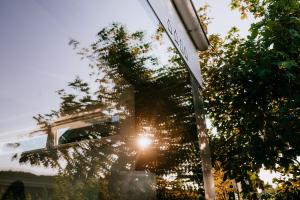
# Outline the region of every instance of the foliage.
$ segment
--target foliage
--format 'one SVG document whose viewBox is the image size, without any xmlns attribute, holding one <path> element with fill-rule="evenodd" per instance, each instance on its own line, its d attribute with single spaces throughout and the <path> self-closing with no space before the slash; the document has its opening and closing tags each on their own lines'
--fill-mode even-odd
<svg viewBox="0 0 300 200">
<path fill-rule="evenodd" d="M 234 180 L 227 179 L 224 175 L 224 172 L 221 167 L 221 163 L 219 162 L 217 162 L 214 167 L 214 171 L 213 172 L 215 184 L 216 199 L 223 200 L 229 199 L 229 195 L 233 193 L 234 192 L 233 188 Z"/>
<path fill-rule="evenodd" d="M 230 7 L 231 5 L 231 9 L 238 9 L 241 14 L 241 18 L 243 19 L 247 17 L 247 13 L 251 12 L 254 16 L 255 17 L 261 17 L 265 14 L 266 8 L 270 0 L 231 0 Z"/>
<path fill-rule="evenodd" d="M 85 48 L 79 48 L 80 43 L 73 39 L 68 43 L 75 48 L 83 59 L 88 59 L 90 63 L 89 67 L 93 84 L 83 80 L 79 77 L 68 83 L 68 87 L 57 91 L 61 101 L 59 110 L 52 111 L 48 114 L 40 114 L 34 117 L 39 125 L 50 133 L 55 125 L 60 119 L 75 116 L 97 110 L 106 118 L 116 115 L 120 116 L 120 127 L 125 126 L 130 120 L 134 121 L 133 127 L 123 134 L 121 129 L 109 133 L 103 132 L 99 133 L 95 130 L 99 125 L 90 128 L 86 127 L 70 131 L 84 137 L 75 139 L 82 140 L 87 135 L 101 137 L 112 136 L 113 140 L 107 144 L 94 140 L 85 140 L 56 148 L 51 148 L 44 151 L 24 153 L 21 155 L 20 162 L 38 166 L 50 167 L 59 170 L 54 191 L 54 198 L 61 199 L 63 193 L 65 199 L 83 199 L 88 197 L 93 200 L 99 195 L 106 199 L 127 199 L 120 196 L 122 187 L 122 174 L 127 170 L 152 172 L 158 176 L 157 185 L 158 189 L 157 198 L 163 199 L 195 199 L 203 193 L 201 181 L 202 177 L 198 146 L 197 141 L 195 118 L 193 110 L 192 97 L 189 74 L 175 48 L 168 48 L 168 62 L 162 66 L 152 54 L 153 43 L 158 41 L 162 44 L 164 36 L 162 30 L 158 28 L 158 37 L 152 37 L 155 41 L 146 41 L 144 32 L 139 31 L 131 33 L 126 30 L 125 26 L 116 23 L 102 29 L 98 32 L 96 42 Z M 131 146 L 137 134 L 142 132 L 144 127 L 150 127 L 155 140 L 152 148 L 141 153 Z M 175 180 L 171 182 L 163 181 L 165 177 L 171 174 L 176 174 Z M 122 136 L 115 142 L 115 135 Z M 112 156 L 117 156 L 117 160 L 112 160 Z M 107 126 L 107 130 L 116 130 Z M 171 186 L 174 190 L 168 190 Z M 131 195 L 136 194 L 132 190 Z M 82 120 L 78 116 L 77 120 Z"/>
<path fill-rule="evenodd" d="M 291 200 L 300 198 L 300 181 L 299 183 L 300 177 L 300 167 L 298 162 L 297 161 L 294 165 L 290 165 L 288 169 L 287 170 L 283 168 L 279 168 L 278 171 L 282 173 L 283 177 L 279 178 L 274 180 L 275 183 L 277 183 L 275 200 L 276 199 L 280 199 L 278 200 L 285 199 L 291 199 Z"/>
<path fill-rule="evenodd" d="M 257 177 L 258 172 L 262 165 L 274 170 L 279 166 L 286 171 L 291 167 L 295 167 L 299 169 L 299 165 L 295 165 L 297 157 L 300 153 L 299 119 L 300 113 L 300 68 L 299 64 L 300 54 L 300 12 L 300 2 L 296 0 L 254 1 L 244 1 L 232 1 L 232 8 L 240 8 L 242 13 L 248 11 L 261 16 L 260 21 L 251 25 L 250 34 L 245 40 L 239 37 L 237 28 L 233 28 L 224 39 L 217 35 L 211 35 L 209 39 L 213 47 L 206 52 L 200 53 L 201 62 L 205 82 L 204 95 L 208 115 L 217 129 L 218 135 L 212 137 L 212 145 L 213 159 L 222 161 L 222 165 L 226 176 L 233 178 L 243 183 L 243 190 L 248 197 L 252 199 L 257 198 L 256 187 L 264 188 L 263 184 Z M 294 179 L 297 185 L 300 179 Z"/>
</svg>

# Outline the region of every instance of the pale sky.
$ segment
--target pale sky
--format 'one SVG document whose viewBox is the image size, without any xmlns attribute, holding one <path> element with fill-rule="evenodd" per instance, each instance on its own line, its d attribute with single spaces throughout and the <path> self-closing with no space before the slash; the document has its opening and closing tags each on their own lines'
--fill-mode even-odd
<svg viewBox="0 0 300 200">
<path fill-rule="evenodd" d="M 155 24 L 159 23 L 152 20 L 145 11 L 139 0 L 96 0 L 82 1 L 66 0 L 62 1 L 58 0 L 29 0 L 25 1 L 21 0 L 2 0 L 0 3 L 0 22 L 1 26 L 0 31 L 0 91 L 0 104 L 1 108 L 0 117 L 0 138 L 13 133 L 27 131 L 35 126 L 35 121 L 31 118 L 39 113 L 47 113 L 51 110 L 57 110 L 59 107 L 59 98 L 55 91 L 66 87 L 68 82 L 73 80 L 78 75 L 84 78 L 88 77 L 87 65 L 90 64 L 85 60 L 81 60 L 76 50 L 74 50 L 68 44 L 69 40 L 73 38 L 80 42 L 80 47 L 87 47 L 95 41 L 97 33 L 103 28 L 115 22 L 123 23 L 131 31 L 145 31 L 150 34 L 155 30 Z"/>
<path fill-rule="evenodd" d="M 208 15 L 213 18 L 212 23 L 209 25 L 208 30 L 208 34 L 218 33 L 219 34 L 223 36 L 228 32 L 231 27 L 236 26 L 240 29 L 240 34 L 244 37 L 248 35 L 248 30 L 250 27 L 251 23 L 253 23 L 254 19 L 252 15 L 249 15 L 247 19 L 241 20 L 240 15 L 240 13 L 236 10 L 232 11 L 230 8 L 229 3 L 230 5 L 230 0 L 193 0 L 194 4 L 196 8 L 197 9 L 207 3 L 210 7 Z"/>
<path fill-rule="evenodd" d="M 87 47 L 95 41 L 100 30 L 116 22 L 124 24 L 129 32 L 140 31 L 145 31 L 148 37 L 154 33 L 159 23 L 144 7 L 139 0 L 62 0 L 26 0 L 0 0 L 0 7 L 0 87 L 0 164 L 0 170 L 21 170 L 38 173 L 38 169 L 27 167 L 23 168 L 19 166 L 17 162 L 9 162 L 13 153 L 46 147 L 46 137 L 22 138 L 16 137 L 28 133 L 33 129 L 37 128 L 36 123 L 32 118 L 38 114 L 45 114 L 53 110 L 58 110 L 60 101 L 59 96 L 54 92 L 60 89 L 66 88 L 69 82 L 73 80 L 78 74 L 84 80 L 88 79 L 90 71 L 88 67 L 89 61 L 80 59 L 77 51 L 67 44 L 72 38 L 80 42 L 80 48 Z M 13 142 L 20 142 L 19 146 L 12 148 L 7 147 L 6 141 Z M 163 52 L 159 50 L 156 54 Z"/>
<path fill-rule="evenodd" d="M 123 23 L 131 30 L 144 30 L 150 32 L 154 30 L 153 16 L 140 5 L 141 0 L 112 0 L 108 1 L 98 0 L 91 0 L 87 3 L 82 1 L 64 0 L 65 1 L 54 0 L 50 2 L 46 0 L 30 0 L 26 1 L 18 0 L 1 0 L 0 5 L 0 23 L 2 27 L 0 31 L 0 50 L 1 54 L 0 65 L 0 102 L 1 106 L 0 119 L 0 134 L 4 136 L 20 131 L 27 131 L 35 125 L 31 117 L 39 113 L 46 113 L 50 110 L 58 108 L 59 100 L 54 91 L 65 87 L 68 81 L 72 80 L 76 75 L 87 76 L 86 69 L 87 62 L 81 60 L 74 50 L 67 44 L 70 38 L 80 41 L 82 47 L 88 46 L 95 38 L 96 33 L 103 27 L 115 21 Z M 229 0 L 217 0 L 207 2 L 211 5 L 210 14 L 214 19 L 209 28 L 209 33 L 219 33 L 223 35 L 234 25 L 240 27 L 242 36 L 246 36 L 251 18 L 241 21 L 238 11 L 233 12 L 228 8 Z M 196 8 L 206 2 L 202 0 L 194 0 Z M 105 9 L 101 9 L 105 3 Z"/>
</svg>

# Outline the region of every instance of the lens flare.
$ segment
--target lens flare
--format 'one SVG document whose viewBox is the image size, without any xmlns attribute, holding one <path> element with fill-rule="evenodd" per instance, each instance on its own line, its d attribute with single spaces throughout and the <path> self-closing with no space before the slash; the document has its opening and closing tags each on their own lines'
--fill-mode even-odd
<svg viewBox="0 0 300 200">
<path fill-rule="evenodd" d="M 137 143 L 140 149 L 144 150 L 145 149 L 149 147 L 152 143 L 152 139 L 150 137 L 144 136 L 139 136 L 138 140 L 137 138 Z"/>
</svg>

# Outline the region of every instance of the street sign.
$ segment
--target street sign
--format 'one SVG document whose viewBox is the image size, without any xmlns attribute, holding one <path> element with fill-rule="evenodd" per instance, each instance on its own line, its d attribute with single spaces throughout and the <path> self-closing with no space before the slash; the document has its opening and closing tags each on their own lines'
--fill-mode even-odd
<svg viewBox="0 0 300 200">
<path fill-rule="evenodd" d="M 198 55 L 198 51 L 191 38 L 187 31 L 187 30 L 176 9 L 174 5 L 171 0 L 147 0 L 150 6 L 161 23 L 165 29 L 169 37 L 174 45 L 177 49 L 180 54 L 191 72 L 199 84 L 202 87 L 202 79 Z"/>
</svg>

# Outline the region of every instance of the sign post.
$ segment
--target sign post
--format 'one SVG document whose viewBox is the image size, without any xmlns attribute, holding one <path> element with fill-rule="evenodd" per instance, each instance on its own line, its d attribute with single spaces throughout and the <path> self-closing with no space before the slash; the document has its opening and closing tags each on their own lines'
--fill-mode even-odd
<svg viewBox="0 0 300 200">
<path fill-rule="evenodd" d="M 198 133 L 198 140 L 200 151 L 201 160 L 204 186 L 205 194 L 205 199 L 208 200 L 215 200 L 214 178 L 213 177 L 212 172 L 211 155 L 207 133 L 207 130 L 205 120 L 204 111 L 203 100 L 201 92 L 201 90 L 198 86 L 197 82 L 193 76 L 191 76 L 191 81 L 193 97 L 196 121 Z"/>
<path fill-rule="evenodd" d="M 202 78 L 199 65 L 198 58 L 198 51 L 195 46 L 188 33 L 185 26 L 182 21 L 174 5 L 171 0 L 147 0 L 150 6 L 166 31 L 167 34 L 176 48 L 177 48 L 179 53 L 188 67 L 189 71 L 193 74 L 199 85 L 202 86 Z"/>
<path fill-rule="evenodd" d="M 191 0 L 147 0 L 150 6 L 165 29 L 167 34 L 185 62 L 189 70 L 191 78 L 191 82 L 194 104 L 195 114 L 198 133 L 198 140 L 202 165 L 203 178 L 205 194 L 205 200 L 215 200 L 214 179 L 212 175 L 211 153 L 210 152 L 209 143 L 205 121 L 202 95 L 201 91 L 202 85 L 202 80 L 198 58 L 198 50 L 206 50 L 208 47 L 208 41 L 200 23 Z"/>
</svg>

